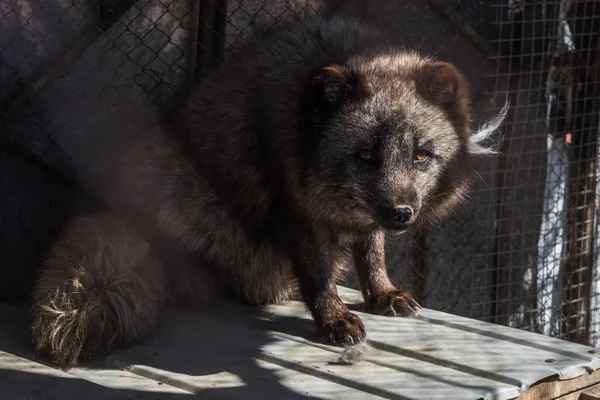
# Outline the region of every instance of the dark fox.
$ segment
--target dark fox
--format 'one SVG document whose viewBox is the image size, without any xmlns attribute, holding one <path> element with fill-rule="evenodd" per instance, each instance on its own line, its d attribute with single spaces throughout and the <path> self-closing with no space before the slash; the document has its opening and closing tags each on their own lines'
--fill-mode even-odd
<svg viewBox="0 0 600 400">
<path fill-rule="evenodd" d="M 314 18 L 285 22 L 256 32 L 255 36 L 195 88 L 168 128 L 158 127 L 147 132 L 129 148 L 117 167 L 114 190 L 125 195 L 113 211 L 75 219 L 51 249 L 34 292 L 32 331 L 36 347 L 60 366 L 69 367 L 142 337 L 156 326 L 162 305 L 169 303 L 197 307 L 221 296 L 252 304 L 275 303 L 291 299 L 302 299 L 313 316 L 319 332 L 338 346 L 348 346 L 366 340 L 364 323 L 339 299 L 335 283 L 350 266 L 356 268 L 365 302 L 373 314 L 408 317 L 421 309 L 408 292 L 396 288 L 387 276 L 383 241 L 387 231 L 396 234 L 434 222 L 464 201 L 471 177 L 471 157 L 495 152 L 484 145 L 503 120 L 506 110 L 475 134 L 470 130 L 470 109 L 467 83 L 454 66 L 388 45 L 381 33 L 356 22 L 338 18 Z"/>
</svg>

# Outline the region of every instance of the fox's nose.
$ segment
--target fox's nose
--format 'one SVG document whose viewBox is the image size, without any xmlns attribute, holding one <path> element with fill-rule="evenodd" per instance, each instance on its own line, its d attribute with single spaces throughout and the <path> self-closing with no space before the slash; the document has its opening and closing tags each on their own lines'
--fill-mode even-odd
<svg viewBox="0 0 600 400">
<path fill-rule="evenodd" d="M 393 212 L 393 218 L 396 222 L 404 224 L 410 222 L 413 217 L 414 213 L 413 209 L 410 206 L 404 205 L 395 208 Z"/>
</svg>

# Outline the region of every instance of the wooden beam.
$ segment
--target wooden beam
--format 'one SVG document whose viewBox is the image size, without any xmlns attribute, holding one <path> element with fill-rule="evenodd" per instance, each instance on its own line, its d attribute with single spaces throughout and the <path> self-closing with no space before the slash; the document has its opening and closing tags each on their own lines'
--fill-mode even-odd
<svg viewBox="0 0 600 400">
<path fill-rule="evenodd" d="M 596 385 L 594 385 L 594 386 L 585 390 L 581 393 L 580 400 L 600 400 L 600 384 Z"/>
<path fill-rule="evenodd" d="M 514 400 L 584 400 L 596 400 L 600 398 L 589 397 L 589 398 L 582 397 L 582 392 L 597 386 L 600 382 L 600 370 L 597 370 L 592 373 L 583 375 L 573 379 L 565 380 L 559 380 L 557 376 L 551 377 L 532 386 L 528 389 L 520 396 Z"/>
</svg>

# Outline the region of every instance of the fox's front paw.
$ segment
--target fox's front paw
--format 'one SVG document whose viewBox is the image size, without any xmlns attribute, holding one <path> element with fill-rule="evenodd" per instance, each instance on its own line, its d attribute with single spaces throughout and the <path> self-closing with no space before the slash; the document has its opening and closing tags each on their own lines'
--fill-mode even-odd
<svg viewBox="0 0 600 400">
<path fill-rule="evenodd" d="M 320 329 L 321 335 L 330 339 L 332 343 L 338 346 L 343 347 L 351 346 L 359 343 L 365 340 L 366 336 L 366 331 L 363 323 L 359 317 L 349 312 L 348 312 L 338 317 L 324 322 Z"/>
<path fill-rule="evenodd" d="M 370 302 L 370 309 L 373 314 L 388 316 L 408 317 L 417 314 L 421 309 L 421 307 L 406 290 L 404 291 L 395 289 L 373 297 Z"/>
</svg>

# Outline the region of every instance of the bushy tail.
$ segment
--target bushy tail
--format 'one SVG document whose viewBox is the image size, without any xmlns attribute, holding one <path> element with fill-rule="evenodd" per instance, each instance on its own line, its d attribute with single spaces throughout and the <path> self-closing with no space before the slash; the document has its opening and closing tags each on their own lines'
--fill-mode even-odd
<svg viewBox="0 0 600 400">
<path fill-rule="evenodd" d="M 48 355 L 53 362 L 64 368 L 70 368 L 81 362 L 110 351 L 120 345 L 139 339 L 155 327 L 161 306 L 165 300 L 167 292 L 163 268 L 150 250 L 148 243 L 129 225 L 109 214 L 100 214 L 89 217 L 80 217 L 71 223 L 56 242 L 42 268 L 34 290 L 32 312 L 32 332 L 36 349 Z"/>
</svg>

